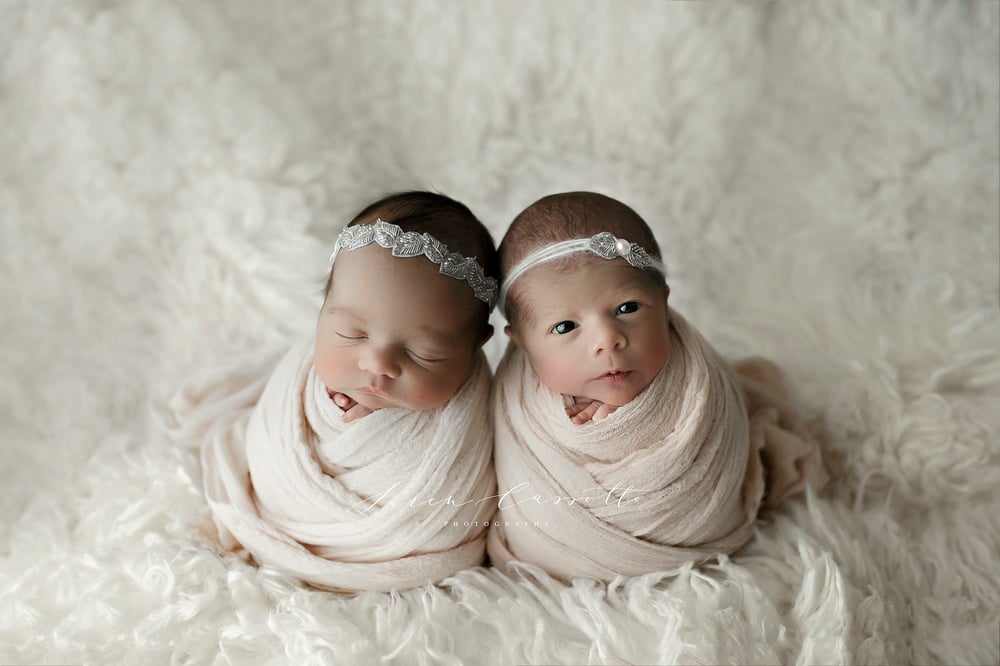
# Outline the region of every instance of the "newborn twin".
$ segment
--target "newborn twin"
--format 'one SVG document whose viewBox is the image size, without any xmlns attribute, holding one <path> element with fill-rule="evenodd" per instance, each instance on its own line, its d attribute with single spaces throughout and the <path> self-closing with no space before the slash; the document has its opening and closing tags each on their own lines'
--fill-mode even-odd
<svg viewBox="0 0 1000 666">
<path fill-rule="evenodd" d="M 628 206 L 602 195 L 582 192 L 546 196 L 517 216 L 497 251 L 487 230 L 464 205 L 435 193 L 411 192 L 386 197 L 362 210 L 337 238 L 316 333 L 298 344 L 265 373 L 194 381 L 170 401 L 174 437 L 201 448 L 206 495 L 222 544 L 325 589 L 386 591 L 434 582 L 483 562 L 486 551 L 496 567 L 513 560 L 529 562 L 565 580 L 582 575 L 603 580 L 654 572 L 736 551 L 749 539 L 758 508 L 825 481 L 818 445 L 794 414 L 777 367 L 759 358 L 730 366 L 679 313 L 668 307 L 669 291 L 659 248 L 648 225 Z M 501 307 L 511 342 L 492 382 L 482 347 L 494 332 L 488 322 L 493 305 Z"/>
</svg>

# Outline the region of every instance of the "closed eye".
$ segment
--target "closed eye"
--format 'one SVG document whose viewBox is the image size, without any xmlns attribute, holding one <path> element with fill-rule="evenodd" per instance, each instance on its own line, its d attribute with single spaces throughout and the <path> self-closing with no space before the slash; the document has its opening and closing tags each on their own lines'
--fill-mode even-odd
<svg viewBox="0 0 1000 666">
<path fill-rule="evenodd" d="M 640 310 L 641 304 L 635 301 L 629 301 L 619 305 L 616 310 L 616 314 L 630 314 Z"/>
<path fill-rule="evenodd" d="M 336 334 L 341 338 L 351 340 L 363 340 L 368 338 L 364 333 L 356 333 L 352 332 L 352 335 L 348 335 L 337 331 Z"/>
<path fill-rule="evenodd" d="M 577 327 L 575 323 L 571 321 L 563 321 L 556 324 L 551 330 L 551 332 L 560 335 L 565 335 L 569 333 Z"/>
<path fill-rule="evenodd" d="M 414 351 L 407 349 L 406 352 L 409 356 L 415 360 L 427 363 L 435 363 L 447 360 L 446 358 L 438 357 L 425 356 Z"/>
</svg>

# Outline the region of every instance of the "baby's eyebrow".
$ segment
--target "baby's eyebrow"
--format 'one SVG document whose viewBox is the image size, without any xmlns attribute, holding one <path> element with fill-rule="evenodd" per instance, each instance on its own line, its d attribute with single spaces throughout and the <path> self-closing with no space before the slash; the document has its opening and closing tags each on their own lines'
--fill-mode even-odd
<svg viewBox="0 0 1000 666">
<path fill-rule="evenodd" d="M 641 280 L 633 279 L 626 282 L 619 286 L 618 291 L 620 292 L 634 290 L 643 290 L 647 287 Z"/>
<path fill-rule="evenodd" d="M 452 335 L 428 325 L 422 325 L 417 328 L 418 333 L 425 335 L 430 338 L 435 343 L 448 347 L 454 346 L 456 342 L 456 338 Z"/>
<path fill-rule="evenodd" d="M 363 320 L 363 317 L 360 316 L 357 311 L 347 307 L 330 304 L 327 306 L 326 311 L 330 314 L 343 314 L 359 320 Z"/>
</svg>

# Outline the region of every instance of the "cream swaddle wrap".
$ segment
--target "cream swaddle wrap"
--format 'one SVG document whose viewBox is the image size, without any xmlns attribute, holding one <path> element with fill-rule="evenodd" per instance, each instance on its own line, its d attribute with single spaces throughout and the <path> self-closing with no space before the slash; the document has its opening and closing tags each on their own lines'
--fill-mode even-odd
<svg viewBox="0 0 1000 666">
<path fill-rule="evenodd" d="M 448 403 L 434 410 L 381 409 L 346 425 L 313 367 L 313 338 L 293 346 L 267 378 L 232 375 L 194 382 L 171 399 L 165 421 L 178 443 L 201 447 L 205 492 L 224 547 L 243 547 L 260 563 L 276 566 L 315 586 L 328 589 L 388 591 L 436 582 L 461 570 L 483 563 L 487 522 L 495 510 L 495 480 L 491 458 L 492 428 L 488 414 L 490 379 L 489 367 L 481 351 L 468 380 Z"/>
<path fill-rule="evenodd" d="M 565 414 L 563 397 L 541 384 L 524 353 L 511 345 L 497 370 L 494 391 L 495 457 L 500 507 L 489 533 L 488 550 L 492 563 L 501 566 L 512 559 L 530 562 L 561 578 L 584 577 L 608 580 L 619 574 L 631 576 L 669 569 L 691 560 L 704 561 L 719 553 L 733 553 L 751 537 L 752 524 L 763 499 L 770 506 L 809 483 L 819 488 L 826 480 L 817 443 L 798 422 L 784 396 L 777 368 L 763 359 L 751 361 L 739 370 L 749 376 L 740 379 L 694 327 L 675 311 L 671 311 L 671 354 L 663 369 L 643 392 L 602 421 L 574 425 Z"/>
</svg>

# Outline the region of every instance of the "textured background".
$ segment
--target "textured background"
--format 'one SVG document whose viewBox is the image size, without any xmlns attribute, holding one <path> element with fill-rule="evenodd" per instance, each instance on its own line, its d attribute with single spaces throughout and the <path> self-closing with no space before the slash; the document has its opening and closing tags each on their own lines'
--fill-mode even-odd
<svg viewBox="0 0 1000 666">
<path fill-rule="evenodd" d="M 610 663 L 996 663 L 1000 658 L 1000 418 L 995 409 L 1000 392 L 1000 130 L 997 2 L 707 3 L 216 2 L 1 0 L 0 5 L 0 632 L 0 662 L 253 663 Z M 625 200 L 652 224 L 664 249 L 676 305 L 726 354 L 767 354 L 785 366 L 804 412 L 829 438 L 834 483 L 823 494 L 764 517 L 754 541 L 731 561 L 672 579 L 653 576 L 614 586 L 517 582 L 487 569 L 464 572 L 439 588 L 347 598 L 321 593 L 212 551 L 194 454 L 169 447 L 147 420 L 147 401 L 202 366 L 247 363 L 278 351 L 313 324 L 330 246 L 339 227 L 364 203 L 386 192 L 408 188 L 436 188 L 469 204 L 499 238 L 514 214 L 545 193 L 591 188 Z"/>
</svg>

